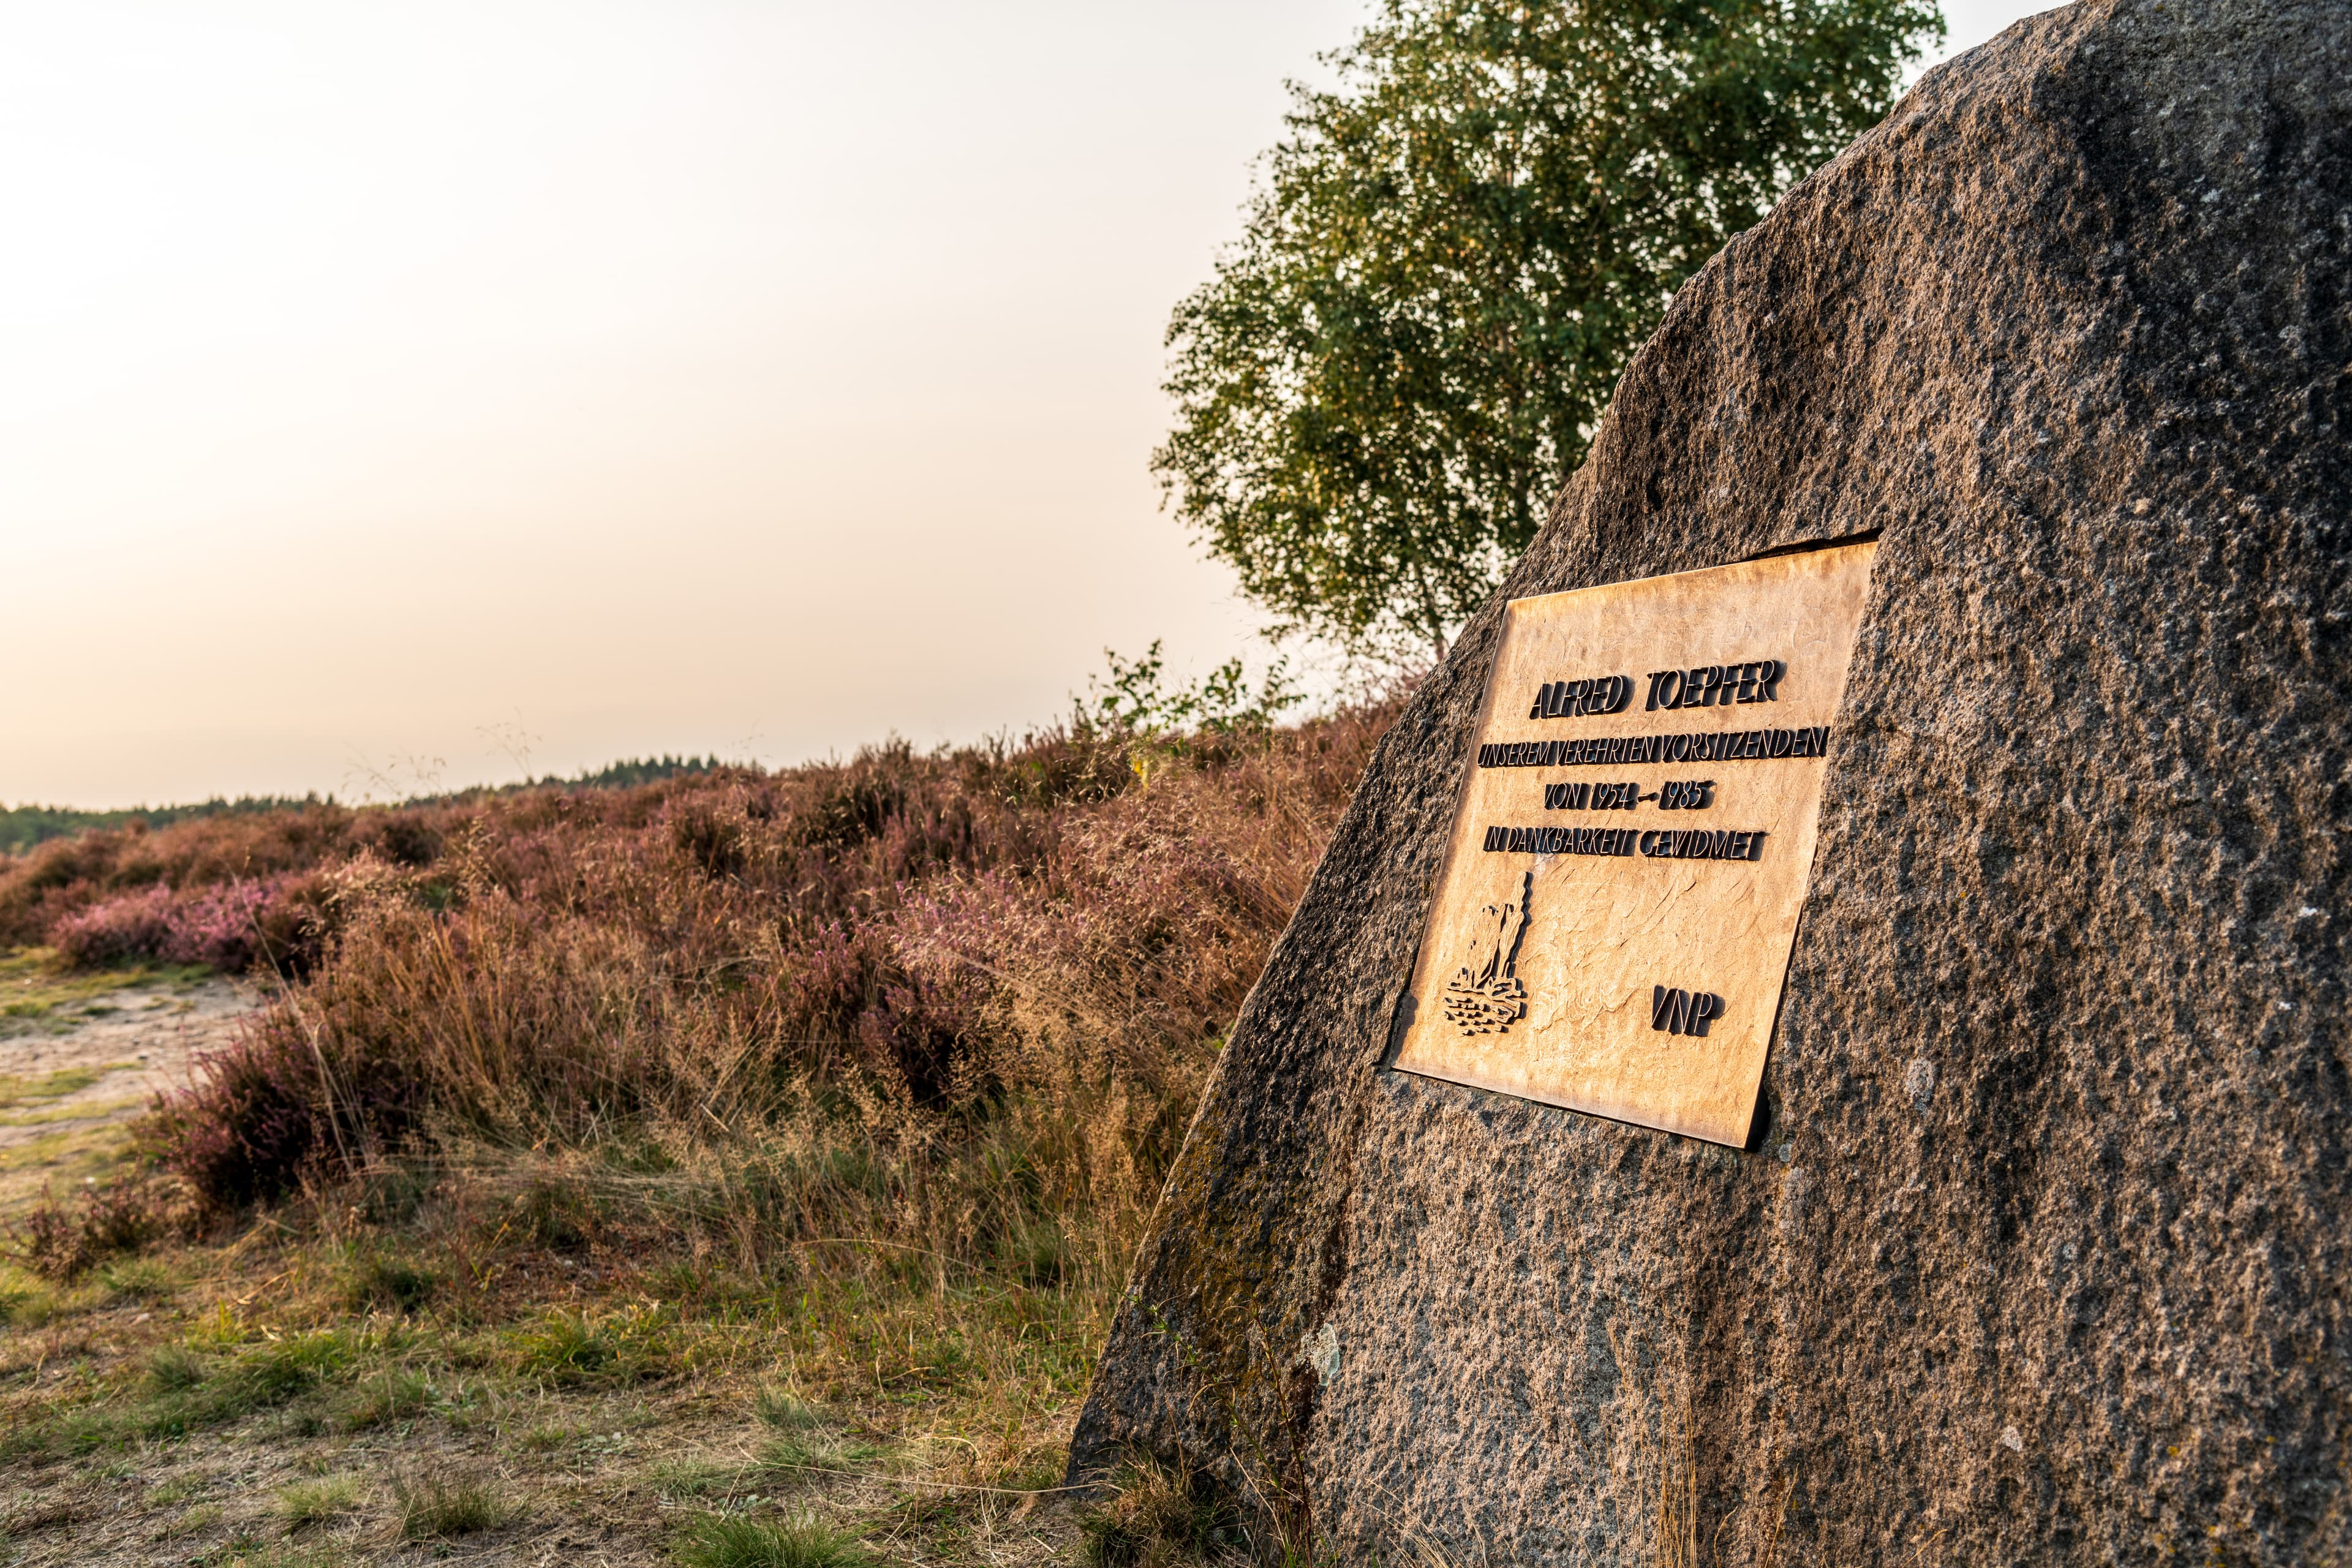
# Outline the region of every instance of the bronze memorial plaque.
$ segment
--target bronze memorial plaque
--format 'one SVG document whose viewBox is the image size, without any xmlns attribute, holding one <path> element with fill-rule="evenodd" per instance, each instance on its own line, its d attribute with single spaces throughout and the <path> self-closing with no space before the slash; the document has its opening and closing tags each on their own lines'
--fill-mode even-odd
<svg viewBox="0 0 2352 1568">
<path fill-rule="evenodd" d="M 1393 1064 L 1399 1068 L 1727 1144 L 1746 1142 L 1813 856 L 1821 789 L 1876 544 L 1862 543 L 1510 602 Z"/>
</svg>

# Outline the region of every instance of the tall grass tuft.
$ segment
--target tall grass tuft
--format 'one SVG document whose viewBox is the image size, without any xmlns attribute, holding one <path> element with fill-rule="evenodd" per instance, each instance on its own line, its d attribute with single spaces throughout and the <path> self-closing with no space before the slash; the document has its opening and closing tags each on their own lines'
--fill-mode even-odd
<svg viewBox="0 0 2352 1568">
<path fill-rule="evenodd" d="M 474 1478 L 433 1474 L 397 1477 L 393 1484 L 401 1535 L 411 1540 L 454 1537 L 498 1529 L 516 1518 L 515 1507 L 488 1483 Z"/>
</svg>

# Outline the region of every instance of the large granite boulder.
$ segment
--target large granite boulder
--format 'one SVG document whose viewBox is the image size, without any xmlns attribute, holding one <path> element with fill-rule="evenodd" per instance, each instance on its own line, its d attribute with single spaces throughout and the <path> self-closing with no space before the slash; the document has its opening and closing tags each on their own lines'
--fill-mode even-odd
<svg viewBox="0 0 2352 1568">
<path fill-rule="evenodd" d="M 1725 1149 L 1387 1070 L 1383 1055 L 1426 914 L 1500 615 L 1490 604 L 1387 740 L 1244 1013 L 1160 1204 L 1076 1436 L 1074 1475 L 1143 1451 L 1225 1478 L 1285 1529 L 1360 1562 L 1434 1549 L 1455 1563 L 2352 1563 L 2346 1258 L 2352 1242 L 2352 1043 L 2346 1027 L 2352 481 L 2345 419 L 2352 360 L 2352 8 L 2340 0 L 2083 0 L 1930 72 L 1893 114 L 1694 278 L 1626 376 L 1595 447 L 1501 598 L 1698 568 L 1833 538 L 1879 534 L 1754 1148 Z"/>
</svg>

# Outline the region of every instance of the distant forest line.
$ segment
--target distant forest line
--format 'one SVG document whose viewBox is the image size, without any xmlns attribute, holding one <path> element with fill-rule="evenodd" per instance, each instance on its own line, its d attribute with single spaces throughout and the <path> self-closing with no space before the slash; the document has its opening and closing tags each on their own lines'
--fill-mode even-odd
<svg viewBox="0 0 2352 1568">
<path fill-rule="evenodd" d="M 333 805 L 334 796 L 312 794 L 300 797 L 263 796 L 215 797 L 201 803 L 112 810 L 90 810 L 33 805 L 0 809 L 0 853 L 19 853 L 46 842 L 102 828 L 120 828 L 136 821 L 156 829 L 184 821 L 223 816 L 247 815 Z M 712 772 L 723 765 L 717 757 L 665 757 L 623 760 L 568 779 L 553 775 L 501 786 L 484 786 L 420 796 L 400 803 L 406 805 L 453 803 L 532 788 L 620 789 Z"/>
</svg>

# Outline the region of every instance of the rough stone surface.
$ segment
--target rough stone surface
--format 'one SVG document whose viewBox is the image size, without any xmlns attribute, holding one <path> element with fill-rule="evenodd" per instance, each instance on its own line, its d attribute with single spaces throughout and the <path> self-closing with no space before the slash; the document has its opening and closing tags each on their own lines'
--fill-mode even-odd
<svg viewBox="0 0 2352 1568">
<path fill-rule="evenodd" d="M 1927 76 L 1885 123 L 1804 184 L 1684 289 L 1505 596 L 1583 587 L 1883 530 L 1767 1088 L 1770 1129 L 1753 1153 L 1718 1149 L 1382 1070 L 1382 1051 L 1425 912 L 1500 610 L 1489 605 L 1388 739 L 1242 1018 L 1166 1192 L 1073 1447 L 1078 1475 L 1132 1447 L 1217 1470 L 1356 1563 L 1433 1546 L 1457 1563 L 2314 1563 L 2352 1562 L 2345 1258 L 2352 1239 L 2345 982 L 2352 465 L 2343 421 L 2352 371 L 2352 5 L 2089 0 L 2030 21 Z"/>
</svg>

